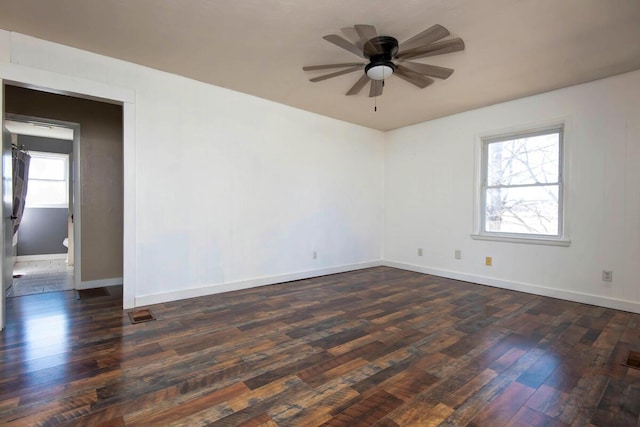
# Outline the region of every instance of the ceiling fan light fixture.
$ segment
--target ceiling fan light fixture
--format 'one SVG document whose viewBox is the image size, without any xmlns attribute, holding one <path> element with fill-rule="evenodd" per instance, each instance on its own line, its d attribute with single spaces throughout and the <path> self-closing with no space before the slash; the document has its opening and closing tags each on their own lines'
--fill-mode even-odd
<svg viewBox="0 0 640 427">
<path fill-rule="evenodd" d="M 365 71 L 368 77 L 373 80 L 384 80 L 393 74 L 395 70 L 395 66 L 392 62 L 388 61 L 381 61 L 379 62 L 373 62 L 369 64 L 365 67 Z"/>
</svg>

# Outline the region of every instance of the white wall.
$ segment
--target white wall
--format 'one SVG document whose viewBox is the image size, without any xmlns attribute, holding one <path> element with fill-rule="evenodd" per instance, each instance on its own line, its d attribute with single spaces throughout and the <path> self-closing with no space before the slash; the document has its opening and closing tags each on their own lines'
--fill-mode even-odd
<svg viewBox="0 0 640 427">
<path fill-rule="evenodd" d="M 640 312 L 640 96 L 640 71 L 618 76 L 426 122 L 387 133 L 385 164 L 385 224 L 384 257 L 390 265 L 481 283 Z M 474 229 L 474 192 L 480 142 L 478 137 L 489 132 L 530 127 L 558 120 L 566 121 L 566 153 L 569 165 L 566 174 L 567 207 L 566 220 L 571 247 L 560 247 L 471 240 Z M 602 269 L 614 270 L 613 284 L 601 282 Z M 493 256 L 493 267 L 484 266 L 484 256 Z M 462 250 L 462 260 L 453 259 L 455 248 Z M 417 248 L 425 249 L 422 257 L 417 256 Z"/>
<path fill-rule="evenodd" d="M 157 74 L 155 83 L 138 91 L 137 177 L 138 187 L 138 285 L 141 295 L 174 291 L 177 282 L 196 287 L 313 270 L 379 260 L 381 256 L 383 136 L 376 132 L 272 103 L 171 76 Z"/>
<path fill-rule="evenodd" d="M 135 211 L 135 259 L 135 304 L 139 305 L 363 267 L 380 260 L 382 243 L 383 133 L 166 73 L 13 33 L 11 37 L 11 64 L 135 91 L 135 148 L 133 170 L 135 181 L 136 206 L 124 206 Z M 131 174 L 125 153 L 125 177 Z"/>
</svg>

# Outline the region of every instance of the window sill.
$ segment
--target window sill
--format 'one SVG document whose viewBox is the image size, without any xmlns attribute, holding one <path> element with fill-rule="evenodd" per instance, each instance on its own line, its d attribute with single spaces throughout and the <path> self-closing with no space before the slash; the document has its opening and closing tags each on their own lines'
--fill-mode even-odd
<svg viewBox="0 0 640 427">
<path fill-rule="evenodd" d="M 487 234 L 471 234 L 472 239 L 476 240 L 493 241 L 514 243 L 531 244 L 554 246 L 569 247 L 571 243 L 571 240 L 556 238 L 528 237 Z"/>
<path fill-rule="evenodd" d="M 53 209 L 51 208 L 60 209 L 67 209 L 69 208 L 68 203 L 64 205 L 25 205 L 25 209 Z"/>
</svg>

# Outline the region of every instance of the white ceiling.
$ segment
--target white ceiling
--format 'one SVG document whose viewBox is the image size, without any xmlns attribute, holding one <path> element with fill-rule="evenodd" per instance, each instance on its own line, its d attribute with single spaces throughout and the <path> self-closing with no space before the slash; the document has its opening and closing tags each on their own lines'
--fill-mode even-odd
<svg viewBox="0 0 640 427">
<path fill-rule="evenodd" d="M 14 134 L 21 135 L 36 136 L 48 138 L 67 140 L 74 140 L 73 129 L 55 125 L 54 124 L 28 121 L 26 122 L 10 120 L 5 120 L 4 123 L 8 131 Z"/>
<path fill-rule="evenodd" d="M 471 109 L 625 72 L 640 69 L 640 0 L 409 0 L 395 1 L 363 0 L 49 0 L 0 0 L 0 28 L 25 34 L 159 69 L 368 127 L 387 130 Z M 322 39 L 325 34 L 340 34 L 340 29 L 358 24 L 374 24 L 381 34 L 393 36 L 401 41 L 437 23 L 442 25 L 467 44 L 464 51 L 417 61 L 456 69 L 451 77 L 421 90 L 396 77 L 388 79 L 376 113 L 366 88 L 357 96 L 344 96 L 360 75 L 354 73 L 312 84 L 308 79 L 322 73 L 304 73 L 301 66 L 358 61 L 358 57 Z"/>
</svg>

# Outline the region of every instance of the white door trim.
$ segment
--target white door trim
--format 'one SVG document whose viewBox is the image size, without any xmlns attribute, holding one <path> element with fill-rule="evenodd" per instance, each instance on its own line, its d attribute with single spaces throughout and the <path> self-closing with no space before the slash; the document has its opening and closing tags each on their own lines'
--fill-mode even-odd
<svg viewBox="0 0 640 427">
<path fill-rule="evenodd" d="M 10 84 L 48 92 L 67 95 L 104 102 L 119 104 L 123 105 L 123 166 L 124 170 L 123 213 L 123 309 L 135 307 L 135 278 L 136 274 L 135 247 L 136 242 L 135 235 L 136 214 L 135 205 L 136 185 L 135 152 L 136 137 L 135 126 L 135 90 L 117 87 L 102 83 L 15 64 L 0 63 L 0 83 L 3 79 L 5 84 Z"/>
<path fill-rule="evenodd" d="M 2 216 L 2 221 L 0 225 L 0 292 L 3 292 L 0 296 L 0 330 L 4 330 L 6 317 L 6 293 L 8 276 L 6 271 L 9 261 L 6 254 L 6 245 L 8 221 L 6 217 L 4 197 L 2 197 L 3 202 L 0 206 L 0 213 Z M 5 153 L 4 150 L 5 138 L 10 137 L 5 129 L 4 122 L 4 82 L 0 76 L 0 104 L 2 107 L 2 114 L 0 117 L 0 126 L 1 136 L 0 143 L 2 148 L 0 150 L 0 181 L 5 174 L 5 167 L 7 164 L 4 157 Z M 0 196 L 4 196 L 4 181 L 0 186 Z"/>
</svg>

